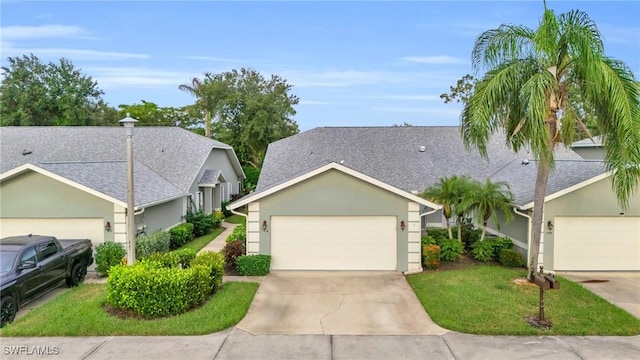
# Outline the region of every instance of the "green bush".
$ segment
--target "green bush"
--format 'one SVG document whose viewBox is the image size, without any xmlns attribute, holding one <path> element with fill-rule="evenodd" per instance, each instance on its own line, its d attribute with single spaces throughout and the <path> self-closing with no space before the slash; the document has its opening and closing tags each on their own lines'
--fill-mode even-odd
<svg viewBox="0 0 640 360">
<path fill-rule="evenodd" d="M 95 253 L 96 271 L 100 276 L 108 275 L 110 270 L 113 266 L 120 265 L 123 259 L 126 255 L 126 251 L 123 244 L 111 241 L 107 241 L 101 244 L 100 244 L 95 247 Z"/>
<path fill-rule="evenodd" d="M 244 188 L 245 193 L 249 193 L 249 192 L 254 190 L 257 184 L 259 177 L 260 174 L 260 170 L 252 166 L 244 166 L 243 168 L 246 178 L 244 181 Z"/>
<path fill-rule="evenodd" d="M 180 267 L 180 257 L 174 252 L 168 252 L 166 253 L 154 253 L 142 260 L 144 261 L 153 262 L 157 264 L 158 266 L 168 268 Z"/>
<path fill-rule="evenodd" d="M 190 266 L 202 266 L 208 269 L 209 273 L 209 291 L 213 293 L 221 286 L 224 273 L 224 257 L 219 253 L 209 251 L 199 253 L 192 262 Z"/>
<path fill-rule="evenodd" d="M 237 240 L 241 240 L 241 241 L 245 247 L 246 245 L 246 228 L 245 224 L 240 224 L 235 227 L 232 232 L 227 238 L 226 241 L 228 243 Z"/>
<path fill-rule="evenodd" d="M 194 238 L 193 231 L 194 233 L 194 225 L 190 223 L 184 223 L 174 227 L 169 231 L 170 235 L 170 245 L 171 249 L 176 249 L 193 240 Z"/>
<path fill-rule="evenodd" d="M 210 293 L 210 274 L 206 266 L 193 266 L 187 269 L 176 267 L 169 268 L 160 266 L 157 262 L 144 260 L 132 266 L 116 266 L 111 269 L 110 276 L 107 282 L 107 303 L 115 308 L 129 311 L 147 318 L 154 318 L 180 314 L 194 307 L 201 305 L 208 297 Z"/>
<path fill-rule="evenodd" d="M 245 247 L 241 240 L 234 240 L 226 243 L 223 249 L 224 259 L 226 264 L 231 267 L 236 267 L 236 259 L 240 256 L 245 255 Z"/>
<path fill-rule="evenodd" d="M 221 211 L 214 211 L 216 212 L 212 213 L 213 223 L 213 228 L 217 228 L 221 225 L 225 218 L 224 213 Z"/>
<path fill-rule="evenodd" d="M 186 221 L 194 225 L 194 237 L 199 237 L 204 235 L 214 228 L 213 218 L 210 214 L 206 214 L 203 210 L 194 211 L 188 211 L 186 217 Z"/>
<path fill-rule="evenodd" d="M 462 222 L 461 232 L 461 236 L 462 240 L 465 245 L 465 250 L 470 251 L 474 243 L 480 239 L 482 231 L 476 228 L 475 227 L 471 219 L 465 218 Z"/>
<path fill-rule="evenodd" d="M 494 246 L 494 250 L 493 255 L 494 259 L 498 260 L 500 256 L 501 251 L 504 249 L 511 249 L 513 246 L 513 241 L 510 239 L 506 237 L 499 237 L 494 239 L 493 238 Z"/>
<path fill-rule="evenodd" d="M 232 210 L 227 209 L 227 206 L 232 202 L 230 201 L 224 201 L 221 203 L 222 211 L 224 218 L 226 218 L 231 216 L 234 214 L 230 211 Z"/>
<path fill-rule="evenodd" d="M 448 232 L 446 228 L 439 228 L 429 227 L 431 228 L 427 228 L 426 233 L 427 231 L 427 236 L 430 236 L 435 239 L 437 243 L 439 243 L 444 240 L 449 239 Z"/>
<path fill-rule="evenodd" d="M 170 240 L 171 236 L 168 232 L 162 231 L 157 231 L 148 235 L 144 235 L 136 238 L 136 259 L 141 260 L 145 258 L 154 253 L 167 253 L 170 249 Z"/>
<path fill-rule="evenodd" d="M 515 250 L 511 249 L 501 249 L 499 256 L 499 261 L 502 265 L 510 267 L 519 267 L 523 265 L 524 261 L 523 257 L 521 253 Z"/>
<path fill-rule="evenodd" d="M 440 257 L 440 246 L 432 244 L 430 245 L 424 245 L 422 248 L 422 263 L 424 268 L 433 270 L 438 268 L 440 263 L 439 261 Z"/>
<path fill-rule="evenodd" d="M 456 239 L 447 239 L 441 240 L 438 244 L 440 247 L 440 259 L 446 261 L 456 261 L 460 255 L 464 253 L 464 248 L 461 242 Z"/>
<path fill-rule="evenodd" d="M 474 259 L 485 262 L 490 261 L 493 257 L 494 253 L 495 241 L 488 239 L 483 241 L 478 241 L 473 244 L 472 252 Z"/>
<path fill-rule="evenodd" d="M 246 276 L 263 276 L 268 274 L 270 270 L 271 256 L 267 255 L 245 255 L 239 256 L 236 260 L 236 269 L 241 275 Z"/>
<path fill-rule="evenodd" d="M 178 256 L 180 265 L 182 268 L 186 268 L 190 267 L 197 254 L 196 250 L 189 248 L 186 248 L 182 249 L 176 250 L 172 252 Z"/>
<path fill-rule="evenodd" d="M 437 245 L 436 239 L 431 236 L 427 235 L 428 236 L 423 236 L 421 239 L 421 244 L 422 246 L 429 245 Z"/>
</svg>

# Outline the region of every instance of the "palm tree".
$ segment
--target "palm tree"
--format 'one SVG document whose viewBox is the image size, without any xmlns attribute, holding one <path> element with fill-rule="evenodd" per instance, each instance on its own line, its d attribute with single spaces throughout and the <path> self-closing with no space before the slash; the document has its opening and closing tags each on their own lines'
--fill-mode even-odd
<svg viewBox="0 0 640 360">
<path fill-rule="evenodd" d="M 640 152 L 636 144 L 640 143 L 640 94 L 632 72 L 623 62 L 606 56 L 602 37 L 595 24 L 586 13 L 576 10 L 556 16 L 552 10 L 547 9 L 545 3 L 543 17 L 537 29 L 514 25 L 502 25 L 496 29 L 486 31 L 477 38 L 472 53 L 474 69 L 486 71 L 476 85 L 473 93 L 464 107 L 461 116 L 462 135 L 467 148 L 476 147 L 486 158 L 486 147 L 491 134 L 503 129 L 507 139 L 507 145 L 515 151 L 528 146 L 537 161 L 537 172 L 532 219 L 532 240 L 529 263 L 530 279 L 537 267 L 545 193 L 549 174 L 554 166 L 554 150 L 557 144 L 570 144 L 576 137 L 576 127 L 591 137 L 584 120 L 587 114 L 595 118 L 605 145 L 607 169 L 612 172 L 612 184 L 622 208 L 628 207 L 629 198 L 640 181 Z"/>
<path fill-rule="evenodd" d="M 465 175 L 456 178 L 454 188 L 457 197 L 452 210 L 455 213 L 456 217 L 457 235 L 458 241 L 462 242 L 462 225 L 464 217 L 472 210 L 470 207 L 466 206 L 465 201 L 468 197 L 478 192 L 481 187 L 480 183 Z"/>
<path fill-rule="evenodd" d="M 482 222 L 483 226 L 480 241 L 484 241 L 487 223 L 489 219 L 499 227 L 498 213 L 502 212 L 506 221 L 511 221 L 513 217 L 510 206 L 513 200 L 513 196 L 506 182 L 491 182 L 488 178 L 484 184 L 478 183 L 478 186 L 472 191 L 468 192 L 464 198 L 460 208 L 469 211 L 475 211 L 477 222 Z"/>
<path fill-rule="evenodd" d="M 179 90 L 187 92 L 197 97 L 199 102 L 201 102 L 203 106 L 205 115 L 205 135 L 207 138 L 211 138 L 211 114 L 212 112 L 209 106 L 205 92 L 205 86 L 203 86 L 203 82 L 198 78 L 194 77 L 192 80 L 191 84 L 182 84 L 178 86 Z"/>
<path fill-rule="evenodd" d="M 455 176 L 441 178 L 437 184 L 435 184 L 426 189 L 421 195 L 424 198 L 442 205 L 442 212 L 446 223 L 449 239 L 453 238 L 451 229 L 450 220 L 452 213 L 453 206 L 458 202 L 458 192 L 456 187 L 458 178 Z"/>
</svg>

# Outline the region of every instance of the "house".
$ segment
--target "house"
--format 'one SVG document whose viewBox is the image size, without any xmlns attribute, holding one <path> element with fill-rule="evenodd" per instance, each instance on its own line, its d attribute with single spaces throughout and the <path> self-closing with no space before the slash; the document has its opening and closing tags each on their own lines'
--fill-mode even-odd
<svg viewBox="0 0 640 360">
<path fill-rule="evenodd" d="M 513 207 L 515 220 L 507 224 L 490 224 L 489 232 L 511 238 L 517 250 L 528 257 L 536 166 L 536 162 L 526 150 L 516 153 L 506 147 L 504 136 L 495 135 L 488 144 L 488 160 L 482 159 L 476 150 L 465 150 L 458 127 L 412 127 L 354 127 L 316 128 L 273 143 L 269 145 L 256 191 L 230 205 L 231 210 L 248 205 L 247 253 L 252 254 L 271 254 L 273 269 L 374 270 L 420 271 L 419 240 L 421 230 L 428 226 L 443 226 L 440 206 L 418 198 L 417 194 L 446 176 L 467 175 L 476 180 L 508 181 L 515 196 Z M 612 191 L 610 177 L 602 161 L 585 160 L 570 149 L 557 149 L 556 164 L 548 182 L 544 218 L 545 229 L 540 259 L 546 270 L 640 270 L 640 191 L 635 193 L 625 212 L 620 208 Z"/>
<path fill-rule="evenodd" d="M 2 127 L 0 133 L 0 237 L 32 233 L 52 235 L 62 238 L 90 238 L 95 245 L 105 241 L 126 242 L 127 181 L 126 136 L 124 127 Z M 201 209 L 208 213 L 221 208 L 221 202 L 230 200 L 231 196 L 240 192 L 244 175 L 238 159 L 231 146 L 176 127 L 135 127 L 133 136 L 135 224 L 138 233 L 150 233 L 157 230 L 166 230 L 183 222 L 188 208 Z"/>
<path fill-rule="evenodd" d="M 603 160 L 605 156 L 603 145 L 600 136 L 594 136 L 592 139 L 590 138 L 585 139 L 574 142 L 571 146 L 571 149 L 583 158 L 585 159 L 598 160 Z"/>
</svg>

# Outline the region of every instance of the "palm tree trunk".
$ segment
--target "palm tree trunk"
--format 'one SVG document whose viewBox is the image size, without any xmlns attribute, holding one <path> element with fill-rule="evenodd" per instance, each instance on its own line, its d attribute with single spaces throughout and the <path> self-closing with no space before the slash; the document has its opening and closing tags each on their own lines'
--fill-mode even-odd
<svg viewBox="0 0 640 360">
<path fill-rule="evenodd" d="M 453 239 L 452 234 L 452 232 L 450 222 L 450 218 L 446 218 L 446 224 L 448 232 L 449 239 Z"/>
<path fill-rule="evenodd" d="M 486 223 L 485 223 L 482 228 L 481 236 L 479 240 L 479 241 L 483 241 L 485 237 L 486 233 Z"/>
<path fill-rule="evenodd" d="M 462 223 L 462 218 L 463 217 L 459 216 L 457 218 L 457 235 L 458 241 L 462 243 L 461 231 Z"/>
<path fill-rule="evenodd" d="M 539 257 L 543 217 L 544 204 L 544 200 L 550 169 L 549 165 L 541 159 L 538 169 L 535 188 L 534 199 L 534 205 L 532 217 L 531 242 L 529 265 L 529 280 L 532 281 L 538 265 L 538 257 Z"/>
</svg>

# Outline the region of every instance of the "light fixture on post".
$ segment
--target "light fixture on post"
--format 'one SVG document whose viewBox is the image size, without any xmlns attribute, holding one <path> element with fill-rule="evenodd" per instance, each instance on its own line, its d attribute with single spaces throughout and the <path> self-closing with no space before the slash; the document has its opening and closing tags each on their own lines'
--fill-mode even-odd
<svg viewBox="0 0 640 360">
<path fill-rule="evenodd" d="M 111 230 L 111 225 L 109 221 L 107 221 L 104 228 L 106 232 L 110 232 Z"/>
<path fill-rule="evenodd" d="M 127 117 L 119 121 L 124 127 L 126 131 L 127 155 L 127 208 L 126 212 L 127 230 L 126 242 L 127 246 L 127 264 L 131 265 L 135 264 L 135 243 L 136 231 L 135 227 L 134 194 L 133 154 L 133 136 L 134 126 L 138 121 L 130 117 L 129 113 L 127 113 Z"/>
<path fill-rule="evenodd" d="M 401 221 L 400 226 L 401 230 L 404 231 L 405 229 L 405 223 L 404 221 L 405 220 Z"/>
<path fill-rule="evenodd" d="M 267 229 L 267 224 L 266 220 L 263 220 L 262 225 L 263 232 L 264 230 L 266 233 Z"/>
</svg>

